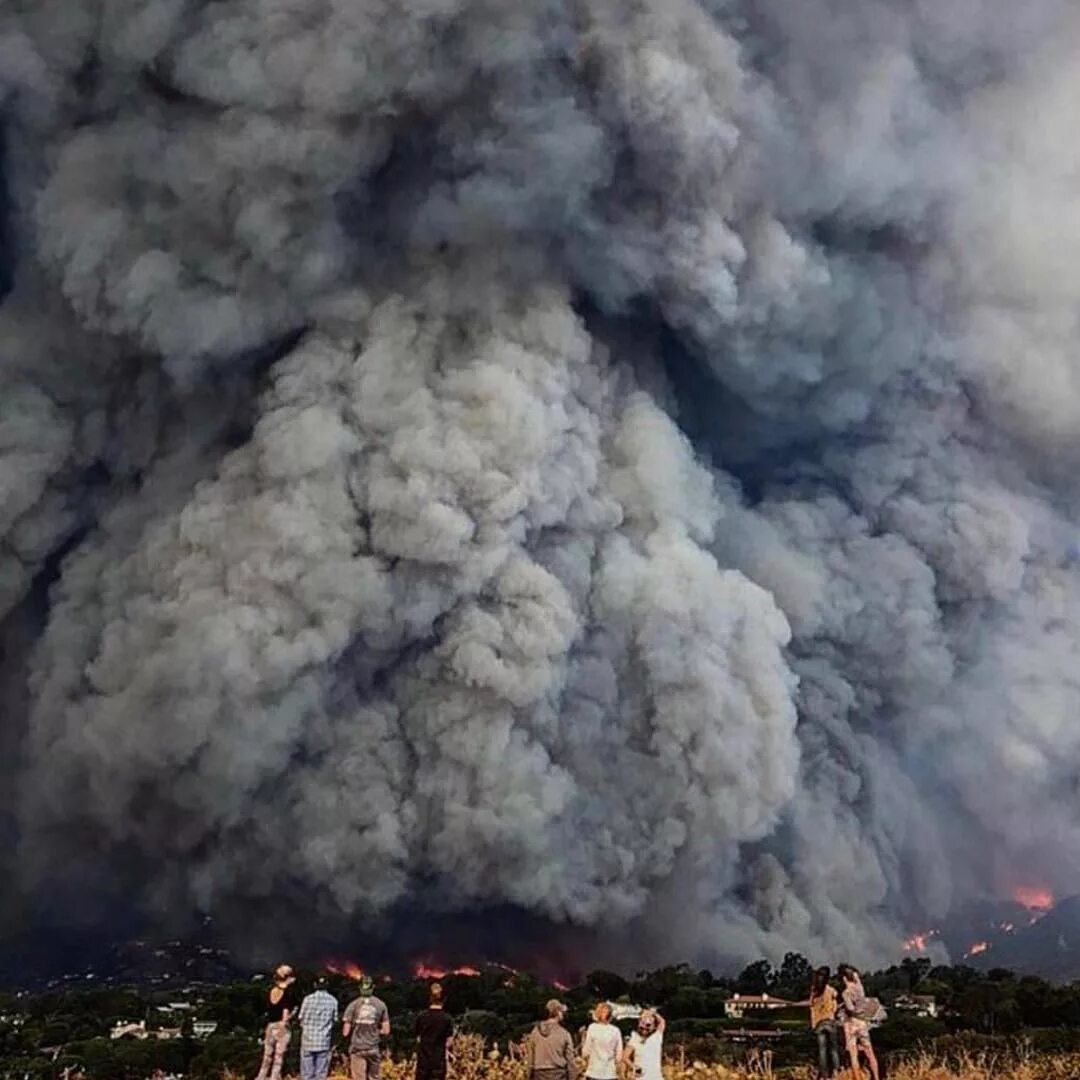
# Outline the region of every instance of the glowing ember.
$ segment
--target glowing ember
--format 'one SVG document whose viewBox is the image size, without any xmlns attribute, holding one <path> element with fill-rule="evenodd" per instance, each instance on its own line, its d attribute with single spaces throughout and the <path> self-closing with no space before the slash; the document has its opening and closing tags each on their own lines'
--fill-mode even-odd
<svg viewBox="0 0 1080 1080">
<path fill-rule="evenodd" d="M 973 944 L 964 955 L 967 958 L 979 955 L 987 952 L 990 947 L 989 943 L 985 941 L 981 941 Z"/>
<path fill-rule="evenodd" d="M 327 972 L 347 977 L 353 980 L 358 981 L 362 979 L 364 975 L 363 970 L 356 964 L 350 961 L 332 960 L 327 960 L 324 966 Z"/>
<path fill-rule="evenodd" d="M 1054 897 L 1052 891 L 1046 888 L 1030 886 L 1018 886 L 1013 892 L 1013 899 L 1019 904 L 1033 913 L 1044 914 L 1052 909 L 1054 905 Z"/>
<path fill-rule="evenodd" d="M 1014 924 L 1010 922 L 1007 922 L 1000 924 L 999 929 L 1004 933 L 1012 933 L 1014 929 Z"/>
<path fill-rule="evenodd" d="M 552 986 L 561 992 L 565 992 L 569 990 L 569 987 L 565 984 L 557 980 L 552 980 Z"/>
</svg>

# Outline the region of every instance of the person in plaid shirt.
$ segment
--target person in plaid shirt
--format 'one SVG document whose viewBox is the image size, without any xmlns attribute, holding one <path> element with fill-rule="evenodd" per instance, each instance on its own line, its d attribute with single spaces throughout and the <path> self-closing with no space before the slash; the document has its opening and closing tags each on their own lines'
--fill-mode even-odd
<svg viewBox="0 0 1080 1080">
<path fill-rule="evenodd" d="M 338 1001 L 326 990 L 326 978 L 321 976 L 316 979 L 315 990 L 302 1000 L 298 1014 L 301 1028 L 300 1069 L 301 1080 L 326 1080 L 329 1069 L 332 1034 L 339 1015 Z"/>
</svg>

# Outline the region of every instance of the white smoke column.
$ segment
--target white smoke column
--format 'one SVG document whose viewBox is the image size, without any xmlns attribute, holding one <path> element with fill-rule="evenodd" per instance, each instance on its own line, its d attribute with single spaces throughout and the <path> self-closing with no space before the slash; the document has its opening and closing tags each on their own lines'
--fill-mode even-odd
<svg viewBox="0 0 1080 1080">
<path fill-rule="evenodd" d="M 1073 369 L 1080 291 L 1071 114 L 1080 26 L 1071 5 L 973 0 L 951 15 L 921 3 L 431 0 L 415 6 L 318 0 L 98 0 L 77 12 L 41 1 L 10 4 L 0 23 L 15 286 L 0 311 L 0 606 L 3 679 L 22 887 L 32 895 L 76 879 L 105 894 L 110 876 L 155 912 L 228 912 L 303 896 L 331 926 L 393 913 L 509 905 L 651 951 L 729 958 L 826 948 L 863 961 L 889 956 L 903 929 L 1033 874 L 1061 893 L 1077 888 L 1080 822 L 1067 797 L 1080 755 L 1066 718 L 1075 711 L 1077 381 Z"/>
</svg>

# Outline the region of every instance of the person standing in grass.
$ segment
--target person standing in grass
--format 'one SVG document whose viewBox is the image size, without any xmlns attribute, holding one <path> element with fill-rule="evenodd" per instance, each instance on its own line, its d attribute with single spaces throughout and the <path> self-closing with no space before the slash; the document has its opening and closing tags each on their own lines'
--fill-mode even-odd
<svg viewBox="0 0 1080 1080">
<path fill-rule="evenodd" d="M 333 1030 L 339 1016 L 338 1002 L 326 989 L 327 981 L 324 975 L 315 979 L 315 989 L 302 1000 L 298 1013 L 301 1031 L 300 1058 L 300 1080 L 326 1080 L 329 1070 L 331 1046 Z"/>
<path fill-rule="evenodd" d="M 842 1017 L 845 1040 L 853 1080 L 859 1080 L 861 1073 L 859 1062 L 860 1052 L 866 1059 L 872 1080 L 879 1080 L 879 1068 L 870 1038 L 870 1025 L 884 1018 L 884 1011 L 878 1000 L 867 997 L 858 971 L 850 965 L 844 964 L 838 968 L 842 983 L 839 1012 Z"/>
<path fill-rule="evenodd" d="M 388 1037 L 391 1032 L 388 1011 L 384 1002 L 374 995 L 374 984 L 370 977 L 364 975 L 360 981 L 359 994 L 347 1007 L 343 1017 L 343 1035 L 349 1042 L 349 1057 L 351 1080 L 379 1080 L 381 1039 Z"/>
<path fill-rule="evenodd" d="M 265 1021 L 262 1062 L 256 1080 L 280 1080 L 283 1059 L 290 1040 L 289 1024 L 295 1009 L 295 979 L 290 965 L 282 964 L 275 970 L 273 983 L 268 992 L 264 1015 Z"/>
<path fill-rule="evenodd" d="M 810 1012 L 810 1026 L 816 1037 L 818 1054 L 817 1080 L 832 1080 L 839 1070 L 838 1024 L 837 1020 L 838 998 L 836 990 L 830 983 L 830 968 L 823 966 L 813 971 L 809 998 L 807 1002 Z"/>
<path fill-rule="evenodd" d="M 417 1016 L 414 1029 L 417 1039 L 416 1080 L 446 1080 L 448 1049 L 453 1035 L 453 1024 L 444 1009 L 443 987 L 436 981 L 429 987 L 429 1007 Z"/>
<path fill-rule="evenodd" d="M 562 1023 L 566 1010 L 562 1003 L 556 1000 L 549 1000 L 546 1005 L 546 1019 L 537 1024 L 527 1037 L 525 1043 L 525 1058 L 527 1069 L 532 1080 L 575 1080 L 575 1063 L 573 1039 Z"/>
<path fill-rule="evenodd" d="M 612 1009 L 608 1002 L 598 1004 L 593 1013 L 593 1021 L 586 1031 L 582 1046 L 582 1056 L 586 1059 L 585 1074 L 586 1080 L 618 1080 L 618 1068 L 621 1063 L 623 1054 L 623 1042 L 621 1033 L 617 1027 L 611 1023 Z"/>
<path fill-rule="evenodd" d="M 665 1020 L 656 1010 L 646 1009 L 640 1015 L 637 1028 L 631 1035 L 626 1046 L 626 1057 L 632 1065 L 634 1076 L 639 1080 L 663 1080 L 662 1071 L 662 1048 L 664 1031 L 666 1026 Z"/>
</svg>

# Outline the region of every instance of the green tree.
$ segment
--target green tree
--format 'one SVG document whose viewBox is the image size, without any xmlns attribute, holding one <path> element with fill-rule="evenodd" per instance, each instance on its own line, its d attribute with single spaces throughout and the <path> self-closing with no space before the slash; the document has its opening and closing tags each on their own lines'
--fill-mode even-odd
<svg viewBox="0 0 1080 1080">
<path fill-rule="evenodd" d="M 735 980 L 735 989 L 741 993 L 762 994 L 768 992 L 774 980 L 774 974 L 771 964 L 766 960 L 760 960 L 747 965 Z"/>
</svg>

